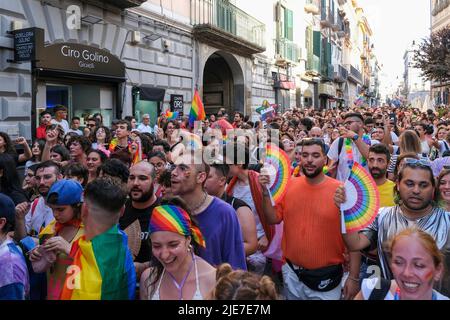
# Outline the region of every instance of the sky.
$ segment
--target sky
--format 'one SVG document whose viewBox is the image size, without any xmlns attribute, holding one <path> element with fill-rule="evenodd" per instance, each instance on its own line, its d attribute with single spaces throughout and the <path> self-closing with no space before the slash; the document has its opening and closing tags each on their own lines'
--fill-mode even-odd
<svg viewBox="0 0 450 320">
<path fill-rule="evenodd" d="M 385 92 L 397 87 L 397 77 L 402 80 L 404 71 L 403 56 L 407 48 L 411 45 L 413 40 L 419 42 L 430 34 L 430 0 L 358 0 L 359 6 L 363 8 L 370 25 L 373 32 L 372 42 L 375 46 L 375 50 L 379 61 L 383 66 L 381 78 L 381 90 Z"/>
</svg>

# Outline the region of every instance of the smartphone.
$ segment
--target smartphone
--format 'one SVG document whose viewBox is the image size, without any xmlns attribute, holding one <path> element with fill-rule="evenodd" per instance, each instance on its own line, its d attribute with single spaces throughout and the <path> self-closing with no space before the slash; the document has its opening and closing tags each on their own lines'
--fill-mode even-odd
<svg viewBox="0 0 450 320">
<path fill-rule="evenodd" d="M 390 121 L 393 122 L 394 122 L 394 127 L 397 123 L 397 117 L 395 113 L 390 113 L 389 116 Z"/>
</svg>

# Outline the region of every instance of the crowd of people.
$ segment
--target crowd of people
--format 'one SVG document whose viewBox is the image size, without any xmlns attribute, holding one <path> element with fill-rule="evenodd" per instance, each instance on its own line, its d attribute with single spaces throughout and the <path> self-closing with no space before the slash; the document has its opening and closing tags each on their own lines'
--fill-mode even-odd
<svg viewBox="0 0 450 320">
<path fill-rule="evenodd" d="M 99 113 L 86 118 L 84 129 L 78 116 L 67 121 L 67 108 L 60 105 L 40 114 L 40 125 L 30 146 L 23 136 L 14 140 L 0 131 L 0 299 L 60 300 L 81 299 L 199 300 L 274 299 L 303 300 L 398 300 L 402 299 L 443 300 L 450 294 L 449 258 L 450 243 L 450 112 L 445 108 L 424 112 L 406 107 L 382 106 L 378 107 L 322 110 L 298 108 L 278 113 L 269 119 L 254 121 L 240 112 L 228 115 L 224 108 L 191 127 L 187 116 L 171 120 L 162 113 L 153 126 L 147 113 L 139 125 L 133 117 L 113 120 L 109 127 Z M 343 185 L 354 162 L 361 164 L 375 180 L 380 197 L 380 210 L 373 223 L 358 232 L 342 233 L 340 206 L 347 200 Z M 275 174 L 264 167 L 264 152 L 268 142 L 279 146 L 292 160 L 287 192 L 279 203 L 274 203 L 268 188 Z"/>
</svg>

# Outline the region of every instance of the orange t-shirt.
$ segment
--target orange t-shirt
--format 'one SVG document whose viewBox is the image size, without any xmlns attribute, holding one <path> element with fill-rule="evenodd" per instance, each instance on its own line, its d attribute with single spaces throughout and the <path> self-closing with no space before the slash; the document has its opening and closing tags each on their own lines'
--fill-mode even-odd
<svg viewBox="0 0 450 320">
<path fill-rule="evenodd" d="M 341 183 L 337 180 L 328 177 L 321 183 L 317 185 L 312 185 L 308 183 L 305 176 L 294 178 L 291 179 L 287 193 L 281 203 L 276 207 L 277 216 L 284 220 L 284 226 L 282 242 L 282 246 L 283 256 L 288 259 L 294 264 L 309 269 L 315 269 L 338 264 L 343 263 L 344 259 L 343 255 L 345 248 L 341 233 L 341 221 L 339 209 L 335 206 L 333 198 L 336 190 Z"/>
</svg>

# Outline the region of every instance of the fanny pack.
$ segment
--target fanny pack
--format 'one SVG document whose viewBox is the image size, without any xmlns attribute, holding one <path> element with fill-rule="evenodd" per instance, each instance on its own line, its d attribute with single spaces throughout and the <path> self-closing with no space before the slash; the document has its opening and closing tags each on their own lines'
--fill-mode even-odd
<svg viewBox="0 0 450 320">
<path fill-rule="evenodd" d="M 294 271 L 300 281 L 304 283 L 307 287 L 314 291 L 325 292 L 331 291 L 339 285 L 343 276 L 343 268 L 341 264 L 328 266 L 323 268 L 315 269 L 295 268 L 291 261 L 290 262 L 287 258 L 286 261 L 291 269 Z"/>
</svg>

